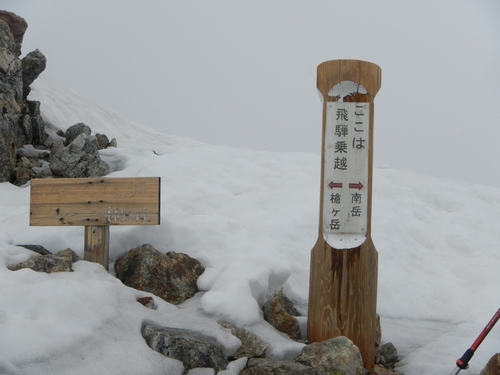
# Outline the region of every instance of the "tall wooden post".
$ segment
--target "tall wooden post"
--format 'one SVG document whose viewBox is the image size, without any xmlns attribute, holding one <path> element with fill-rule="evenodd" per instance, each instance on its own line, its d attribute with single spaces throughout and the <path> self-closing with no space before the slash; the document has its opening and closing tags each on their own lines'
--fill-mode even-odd
<svg viewBox="0 0 500 375">
<path fill-rule="evenodd" d="M 381 69 L 373 63 L 355 60 L 334 60 L 319 64 L 317 72 L 317 87 L 323 101 L 321 195 L 318 239 L 311 253 L 311 268 L 307 333 L 309 342 L 317 342 L 340 336 L 347 336 L 360 350 L 365 368 L 372 369 L 375 361 L 375 342 L 378 264 L 378 255 L 371 238 L 371 218 L 373 151 L 373 100 L 381 86 Z"/>
</svg>

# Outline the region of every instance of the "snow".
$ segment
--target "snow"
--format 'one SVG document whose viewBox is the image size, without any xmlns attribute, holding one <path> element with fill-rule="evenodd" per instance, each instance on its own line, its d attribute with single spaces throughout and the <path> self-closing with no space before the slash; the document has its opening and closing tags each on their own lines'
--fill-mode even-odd
<svg viewBox="0 0 500 375">
<path fill-rule="evenodd" d="M 269 294 L 282 287 L 301 312 L 307 312 L 310 251 L 318 236 L 318 216 L 320 157 L 314 154 L 265 152 L 204 144 L 172 135 L 161 134 L 143 125 L 132 123 L 86 100 L 42 75 L 32 86 L 31 99 L 41 101 L 44 120 L 53 126 L 51 134 L 79 122 L 87 123 L 93 131 L 118 140 L 118 147 L 102 151 L 102 156 L 111 166 L 110 177 L 162 177 L 161 226 L 113 227 L 110 234 L 110 273 L 99 265 L 83 261 L 75 263 L 74 272 L 45 274 L 29 270 L 11 271 L 6 267 L 37 255 L 17 245 L 39 244 L 54 252 L 70 248 L 83 257 L 83 228 L 29 227 L 29 184 L 18 188 L 6 182 L 0 185 L 0 374 L 183 374 L 182 365 L 151 350 L 140 335 L 140 328 L 145 321 L 171 327 L 193 329 L 216 338 L 229 354 L 239 346 L 239 340 L 217 324 L 217 320 L 227 320 L 260 336 L 269 346 L 268 355 L 273 358 L 293 359 L 304 345 L 291 341 L 264 321 L 259 307 Z M 407 375 L 451 373 L 456 361 L 472 343 L 498 308 L 500 277 L 500 230 L 500 189 L 452 180 L 438 179 L 383 167 L 374 169 L 372 236 L 379 255 L 378 308 L 382 323 L 383 343 L 391 342 L 398 348 L 401 360 L 396 368 Z M 130 249 L 148 242 L 162 252 L 182 252 L 200 260 L 206 269 L 198 282 L 200 293 L 180 306 L 173 306 L 153 295 L 158 310 L 146 309 L 135 300 L 149 294 L 126 287 L 113 276 L 113 263 Z M 477 350 L 467 373 L 476 375 L 500 346 L 500 327 L 495 327 Z M 219 374 L 237 374 L 245 365 L 243 358 Z M 214 374 L 210 369 L 194 369 L 188 374 Z M 299 320 L 305 328 L 306 318 Z"/>
</svg>

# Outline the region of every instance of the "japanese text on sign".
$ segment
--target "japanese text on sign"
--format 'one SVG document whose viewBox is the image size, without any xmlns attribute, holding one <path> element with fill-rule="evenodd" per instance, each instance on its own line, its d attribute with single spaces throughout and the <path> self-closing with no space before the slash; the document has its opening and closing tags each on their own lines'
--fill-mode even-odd
<svg viewBox="0 0 500 375">
<path fill-rule="evenodd" d="M 367 222 L 368 193 L 369 141 L 369 103 L 337 102 L 329 102 L 327 106 L 324 149 L 325 161 L 324 169 L 323 224 L 323 235 L 326 242 L 335 249 L 346 249 L 360 246 L 366 238 Z"/>
</svg>

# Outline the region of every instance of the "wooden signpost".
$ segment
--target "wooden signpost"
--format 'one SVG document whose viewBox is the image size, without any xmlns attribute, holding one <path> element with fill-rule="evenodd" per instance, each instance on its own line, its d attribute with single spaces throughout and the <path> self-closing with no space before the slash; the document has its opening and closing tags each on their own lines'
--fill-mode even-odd
<svg viewBox="0 0 500 375">
<path fill-rule="evenodd" d="M 373 369 L 375 358 L 375 342 L 378 264 L 378 255 L 371 238 L 372 163 L 373 149 L 373 100 L 381 86 L 381 69 L 373 63 L 356 60 L 334 60 L 319 64 L 317 72 L 317 86 L 323 102 L 322 145 L 322 169 L 321 173 L 319 237 L 311 253 L 311 268 L 307 333 L 309 342 L 317 342 L 344 335 L 352 340 L 361 352 L 365 368 Z"/>
<path fill-rule="evenodd" d="M 101 264 L 108 270 L 109 256 L 109 227 L 115 225 L 160 225 L 160 178 L 73 178 L 69 179 L 31 179 L 30 210 L 30 226 L 85 226 L 84 259 Z"/>
</svg>

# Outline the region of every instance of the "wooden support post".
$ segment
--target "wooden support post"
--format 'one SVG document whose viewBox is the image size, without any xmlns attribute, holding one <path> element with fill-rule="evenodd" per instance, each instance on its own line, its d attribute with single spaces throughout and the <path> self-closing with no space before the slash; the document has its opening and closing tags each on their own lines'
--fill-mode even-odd
<svg viewBox="0 0 500 375">
<path fill-rule="evenodd" d="M 108 270 L 109 258 L 109 226 L 85 226 L 84 245 L 84 260 L 85 260 L 101 264 Z"/>
<path fill-rule="evenodd" d="M 373 150 L 373 100 L 381 85 L 381 70 L 376 64 L 355 60 L 333 60 L 318 65 L 317 86 L 323 100 L 321 195 L 318 239 L 311 253 L 311 265 L 307 333 L 309 342 L 317 342 L 344 335 L 352 340 L 361 352 L 365 368 L 373 369 L 375 360 L 375 342 L 378 264 L 378 255 L 371 238 L 371 217 Z"/>
</svg>

